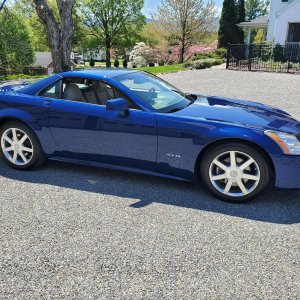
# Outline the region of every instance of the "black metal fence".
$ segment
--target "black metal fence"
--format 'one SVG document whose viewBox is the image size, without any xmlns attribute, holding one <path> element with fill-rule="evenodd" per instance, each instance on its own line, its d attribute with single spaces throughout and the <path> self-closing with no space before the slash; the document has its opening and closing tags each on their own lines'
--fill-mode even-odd
<svg viewBox="0 0 300 300">
<path fill-rule="evenodd" d="M 300 74 L 300 43 L 290 43 L 283 46 L 281 45 L 275 45 L 264 43 L 266 44 L 249 44 L 251 45 L 239 44 L 229 45 L 227 55 L 227 62 L 226 67 L 227 69 L 236 70 L 274 72 Z"/>
</svg>

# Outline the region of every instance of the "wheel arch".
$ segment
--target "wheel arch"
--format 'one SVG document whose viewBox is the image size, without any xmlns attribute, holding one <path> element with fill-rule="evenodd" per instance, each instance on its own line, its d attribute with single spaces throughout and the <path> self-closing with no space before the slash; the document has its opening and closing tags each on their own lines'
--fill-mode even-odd
<svg viewBox="0 0 300 300">
<path fill-rule="evenodd" d="M 210 150 L 212 148 L 223 144 L 234 143 L 238 143 L 246 145 L 253 147 L 264 156 L 267 160 L 270 167 L 271 173 L 271 177 L 272 183 L 276 181 L 276 176 L 275 167 L 272 159 L 265 149 L 258 144 L 252 141 L 239 138 L 226 138 L 218 140 L 217 140 L 210 143 L 205 146 L 200 152 L 197 157 L 194 169 L 195 178 L 198 182 L 200 178 L 200 173 L 201 163 L 202 159 L 206 152 Z"/>
</svg>

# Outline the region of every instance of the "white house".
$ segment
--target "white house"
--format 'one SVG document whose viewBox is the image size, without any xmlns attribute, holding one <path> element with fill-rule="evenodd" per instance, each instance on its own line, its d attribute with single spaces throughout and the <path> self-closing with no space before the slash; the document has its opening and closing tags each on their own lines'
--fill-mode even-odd
<svg viewBox="0 0 300 300">
<path fill-rule="evenodd" d="M 247 32 L 247 43 L 250 43 L 251 29 L 265 29 L 266 33 L 266 40 L 274 43 L 275 44 L 279 43 L 279 44 L 283 45 L 287 43 L 300 43 L 300 0 L 271 0 L 269 16 L 262 17 L 255 19 L 250 22 L 242 22 L 237 25 L 241 27 Z"/>
<path fill-rule="evenodd" d="M 270 8 L 268 28 L 267 35 L 267 40 L 276 43 L 282 44 L 295 42 L 300 43 L 300 0 L 272 0 Z"/>
</svg>

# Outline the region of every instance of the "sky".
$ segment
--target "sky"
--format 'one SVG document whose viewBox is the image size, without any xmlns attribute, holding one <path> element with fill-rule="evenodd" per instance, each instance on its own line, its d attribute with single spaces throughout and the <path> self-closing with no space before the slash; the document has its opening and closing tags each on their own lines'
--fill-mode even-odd
<svg viewBox="0 0 300 300">
<path fill-rule="evenodd" d="M 161 0 L 145 0 L 145 5 L 143 11 L 146 16 L 146 17 L 151 18 L 151 14 L 156 11 L 157 6 L 160 4 Z M 214 0 L 215 3 L 218 10 L 218 14 L 220 14 L 222 6 L 223 0 Z"/>
</svg>

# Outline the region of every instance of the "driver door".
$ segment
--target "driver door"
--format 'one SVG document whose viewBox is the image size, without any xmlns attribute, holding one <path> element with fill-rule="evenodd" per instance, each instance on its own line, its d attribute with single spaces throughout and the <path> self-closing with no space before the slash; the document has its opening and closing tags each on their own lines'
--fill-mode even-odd
<svg viewBox="0 0 300 300">
<path fill-rule="evenodd" d="M 49 102 L 49 126 L 54 139 L 59 149 L 57 156 L 98 163 L 115 165 L 133 168 L 155 171 L 156 167 L 157 143 L 156 117 L 154 113 L 143 111 L 136 109 L 130 109 L 127 117 L 122 117 L 119 112 L 112 111 L 108 111 L 104 105 L 94 104 L 88 103 L 89 99 L 84 102 L 52 98 Z"/>
</svg>

